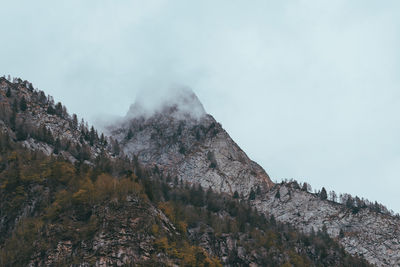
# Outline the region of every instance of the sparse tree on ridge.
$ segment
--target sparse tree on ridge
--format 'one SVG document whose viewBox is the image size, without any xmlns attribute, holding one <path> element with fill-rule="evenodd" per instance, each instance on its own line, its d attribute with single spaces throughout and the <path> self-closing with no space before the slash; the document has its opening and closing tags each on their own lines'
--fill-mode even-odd
<svg viewBox="0 0 400 267">
<path fill-rule="evenodd" d="M 320 199 L 322 200 L 326 200 L 327 198 L 327 192 L 325 188 L 323 186 L 321 190 L 321 191 L 319 195 L 320 195 Z"/>
</svg>

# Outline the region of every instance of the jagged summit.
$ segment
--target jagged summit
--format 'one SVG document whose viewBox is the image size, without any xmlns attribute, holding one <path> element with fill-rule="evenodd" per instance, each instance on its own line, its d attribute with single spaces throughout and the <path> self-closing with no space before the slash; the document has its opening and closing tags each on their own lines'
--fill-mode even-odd
<svg viewBox="0 0 400 267">
<path fill-rule="evenodd" d="M 213 117 L 205 112 L 203 106 L 194 93 L 187 89 L 178 89 L 167 93 L 163 99 L 150 109 L 148 103 L 144 108 L 142 100 L 131 106 L 125 121 L 109 128 L 112 136 L 119 141 L 125 154 L 131 157 L 137 156 L 142 163 L 157 166 L 170 176 L 192 183 L 199 183 L 206 188 L 211 187 L 217 191 L 232 194 L 236 191 L 240 194 L 248 196 L 252 190 L 260 192 L 271 187 L 272 183 L 266 172 L 256 163 L 250 160 L 247 156 Z"/>
<path fill-rule="evenodd" d="M 152 95 L 148 92 L 144 92 L 139 95 L 135 103 L 131 105 L 126 117 L 128 119 L 143 117 L 148 118 L 156 114 L 160 114 L 172 116 L 178 119 L 193 119 L 198 120 L 207 114 L 202 104 L 196 95 L 191 89 L 184 87 L 176 87 L 167 91 L 162 91 L 157 94 L 157 96 Z"/>
</svg>

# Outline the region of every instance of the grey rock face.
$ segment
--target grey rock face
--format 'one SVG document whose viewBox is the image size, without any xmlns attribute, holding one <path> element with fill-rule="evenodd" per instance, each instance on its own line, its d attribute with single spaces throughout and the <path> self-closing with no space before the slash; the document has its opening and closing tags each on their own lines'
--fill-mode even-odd
<svg viewBox="0 0 400 267">
<path fill-rule="evenodd" d="M 254 205 L 258 210 L 275 216 L 278 221 L 290 223 L 297 228 L 306 232 L 316 231 L 320 230 L 325 226 L 328 234 L 332 237 L 337 239 L 350 254 L 362 256 L 371 263 L 380 266 L 400 266 L 400 219 L 386 214 L 382 214 L 365 209 L 361 209 L 358 213 L 354 213 L 340 204 L 330 201 L 322 200 L 317 196 L 294 187 L 290 184 L 284 184 L 282 185 L 277 185 L 265 195 L 264 199 L 259 199 L 253 202 Z M 344 236 L 338 235 L 342 229 Z M 280 197 L 276 197 L 278 189 Z"/>
<path fill-rule="evenodd" d="M 109 127 L 112 137 L 119 141 L 125 154 L 132 158 L 137 156 L 140 162 L 146 165 L 156 165 L 171 177 L 176 177 L 190 183 L 198 183 L 206 188 L 210 187 L 216 191 L 232 194 L 236 191 L 246 196 L 253 190 L 259 187 L 265 191 L 273 185 L 266 172 L 256 163 L 250 160 L 247 156 L 229 136 L 219 123 L 210 115 L 206 114 L 201 104 L 193 93 L 188 92 L 187 95 L 181 95 L 181 99 L 177 99 L 179 103 L 169 102 L 148 116 L 140 112 L 140 104 L 133 105 L 125 121 Z M 195 112 L 194 115 L 188 108 L 188 103 Z M 179 105 L 186 102 L 184 109 Z"/>
</svg>

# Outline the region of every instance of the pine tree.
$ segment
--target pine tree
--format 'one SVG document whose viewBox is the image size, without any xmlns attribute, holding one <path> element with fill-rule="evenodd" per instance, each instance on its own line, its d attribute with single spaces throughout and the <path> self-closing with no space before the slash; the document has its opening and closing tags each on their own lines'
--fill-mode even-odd
<svg viewBox="0 0 400 267">
<path fill-rule="evenodd" d="M 57 138 L 54 145 L 54 154 L 58 154 L 60 152 L 61 144 L 60 140 L 61 139 Z"/>
<path fill-rule="evenodd" d="M 130 128 L 126 137 L 127 140 L 129 140 L 133 137 L 133 133 L 131 129 Z"/>
<path fill-rule="evenodd" d="M 9 99 L 11 96 L 11 91 L 9 87 L 8 88 L 6 94 L 6 95 Z"/>
<path fill-rule="evenodd" d="M 18 107 L 19 105 L 18 104 L 18 100 L 16 99 L 14 99 L 12 106 L 12 108 L 13 112 L 17 113 L 19 109 Z"/>
<path fill-rule="evenodd" d="M 13 131 L 15 131 L 16 127 L 16 113 L 14 110 L 11 114 L 10 119 L 10 126 Z"/>
<path fill-rule="evenodd" d="M 26 111 L 27 107 L 27 105 L 26 101 L 24 97 L 22 97 L 20 102 L 19 105 L 21 111 Z"/>
<path fill-rule="evenodd" d="M 320 193 L 320 199 L 325 200 L 327 199 L 327 192 L 325 188 L 323 186 L 322 189 Z"/>
<path fill-rule="evenodd" d="M 304 182 L 302 187 L 302 191 L 308 191 L 308 184 L 305 182 Z"/>
<path fill-rule="evenodd" d="M 93 125 L 90 130 L 89 137 L 90 145 L 93 146 L 93 144 L 97 141 L 98 137 L 96 132 L 95 131 Z"/>
<path fill-rule="evenodd" d="M 55 114 L 55 110 L 52 105 L 49 105 L 47 109 L 47 113 L 51 115 L 54 115 Z"/>
<path fill-rule="evenodd" d="M 61 102 L 58 102 L 55 106 L 55 114 L 61 117 L 63 116 L 63 108 Z"/>
<path fill-rule="evenodd" d="M 278 189 L 275 195 L 275 199 L 276 198 L 280 199 L 280 190 Z"/>
<path fill-rule="evenodd" d="M 74 113 L 72 116 L 72 127 L 73 129 L 77 129 L 78 127 L 78 119 L 76 114 Z"/>
</svg>

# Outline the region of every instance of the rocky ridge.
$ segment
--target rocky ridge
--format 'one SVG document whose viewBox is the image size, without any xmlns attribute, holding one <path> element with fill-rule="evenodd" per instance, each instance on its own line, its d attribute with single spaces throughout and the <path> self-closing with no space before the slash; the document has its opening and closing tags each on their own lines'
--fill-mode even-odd
<svg viewBox="0 0 400 267">
<path fill-rule="evenodd" d="M 287 183 L 274 186 L 265 196 L 254 201 L 253 204 L 259 211 L 271 214 L 279 221 L 289 223 L 307 233 L 325 228 L 328 234 L 339 241 L 349 254 L 361 256 L 373 264 L 379 266 L 400 266 L 400 218 L 386 214 L 377 212 L 364 208 L 357 211 L 347 208 L 343 205 L 329 200 L 322 200 L 319 196 L 300 189 L 295 183 Z"/>
<path fill-rule="evenodd" d="M 48 155 L 60 155 L 72 162 L 80 161 L 85 161 L 89 164 L 94 159 L 103 152 L 112 157 L 112 150 L 113 141 L 103 136 L 100 138 L 97 132 L 94 128 L 89 129 L 88 125 L 83 120 L 79 123 L 75 113 L 71 116 L 60 102 L 56 104 L 51 96 L 46 96 L 44 92 L 33 88 L 32 84 L 15 77 L 12 81 L 0 76 L 0 128 L 3 132 L 7 132 L 14 140 L 31 149 L 40 151 Z"/>
</svg>

